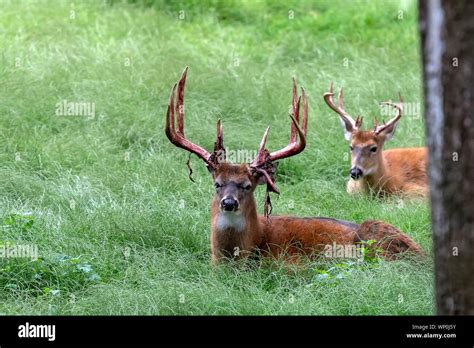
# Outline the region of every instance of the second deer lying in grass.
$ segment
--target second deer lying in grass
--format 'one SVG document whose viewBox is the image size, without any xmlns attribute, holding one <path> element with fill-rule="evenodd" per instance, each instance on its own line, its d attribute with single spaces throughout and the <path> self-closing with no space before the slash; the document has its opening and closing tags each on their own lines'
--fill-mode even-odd
<svg viewBox="0 0 474 348">
<path fill-rule="evenodd" d="M 419 246 L 406 235 L 391 225 L 378 221 L 369 221 L 359 224 L 330 218 L 314 217 L 308 218 L 288 216 L 263 216 L 258 214 L 253 192 L 259 184 L 267 184 L 267 191 L 279 192 L 274 182 L 277 160 L 296 155 L 304 150 L 306 143 L 306 134 L 308 118 L 308 101 L 302 88 L 302 96 L 298 98 L 296 83 L 293 83 L 293 91 L 290 140 L 289 145 L 279 151 L 269 152 L 265 147 L 269 129 L 267 128 L 261 141 L 257 156 L 252 163 L 233 164 L 226 162 L 222 128 L 219 120 L 217 124 L 217 139 L 212 153 L 190 142 L 184 135 L 184 91 L 187 68 L 178 83 L 172 89 L 166 117 L 166 134 L 171 143 L 196 155 L 204 161 L 213 178 L 216 191 L 211 204 L 211 246 L 213 263 L 225 257 L 244 258 L 257 251 L 264 255 L 280 256 L 284 253 L 289 256 L 322 252 L 328 245 L 351 245 L 366 240 L 375 240 L 387 258 L 404 251 L 422 252 Z M 300 125 L 300 105 L 302 105 L 302 116 Z"/>
<path fill-rule="evenodd" d="M 348 194 L 360 192 L 364 193 L 373 192 L 380 195 L 391 194 L 397 194 L 409 196 L 425 196 L 428 192 L 427 163 L 427 148 L 400 148 L 382 151 L 382 147 L 387 140 L 391 139 L 402 114 L 403 102 L 400 95 L 400 104 L 384 103 L 397 109 L 396 116 L 388 122 L 379 126 L 376 119 L 374 129 L 366 131 L 360 129 L 363 119 L 359 117 L 355 120 L 344 110 L 343 99 L 343 92 L 341 88 L 338 97 L 338 105 L 336 106 L 333 100 L 333 86 L 331 82 L 330 91 L 324 94 L 324 99 L 330 108 L 337 113 L 340 117 L 346 140 L 350 141 L 351 161 L 350 178 L 347 185 Z"/>
</svg>

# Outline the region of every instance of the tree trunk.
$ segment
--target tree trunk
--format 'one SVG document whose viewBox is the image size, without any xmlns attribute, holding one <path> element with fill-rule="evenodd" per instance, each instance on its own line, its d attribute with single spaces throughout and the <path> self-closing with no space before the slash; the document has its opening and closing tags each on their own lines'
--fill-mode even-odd
<svg viewBox="0 0 474 348">
<path fill-rule="evenodd" d="M 474 315 L 474 112 L 474 1 L 421 0 L 419 6 L 420 25 L 424 74 L 425 115 L 429 153 L 429 171 L 433 238 L 434 242 L 436 295 L 437 311 L 441 315 Z"/>
</svg>

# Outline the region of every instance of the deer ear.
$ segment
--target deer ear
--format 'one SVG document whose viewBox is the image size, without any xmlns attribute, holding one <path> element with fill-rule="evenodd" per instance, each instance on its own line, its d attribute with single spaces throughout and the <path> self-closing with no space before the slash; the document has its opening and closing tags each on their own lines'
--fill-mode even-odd
<svg viewBox="0 0 474 348">
<path fill-rule="evenodd" d="M 346 122 L 340 117 L 340 122 L 344 132 L 344 136 L 347 141 L 351 141 L 354 128 L 353 127 L 350 123 Z"/>
<path fill-rule="evenodd" d="M 256 174 L 258 175 L 254 176 L 255 181 L 257 185 L 262 185 L 267 183 L 267 180 L 265 176 L 261 174 Z"/>
<path fill-rule="evenodd" d="M 382 130 L 375 133 L 380 137 L 381 137 L 386 141 L 390 140 L 393 136 L 394 134 L 399 121 L 400 120 L 397 121 L 390 124 Z"/>
<path fill-rule="evenodd" d="M 215 169 L 211 168 L 213 167 L 207 166 L 206 166 L 213 179 L 217 178 L 216 177 L 215 173 L 216 175 L 216 173 Z"/>
<path fill-rule="evenodd" d="M 252 174 L 253 173 L 249 172 L 249 177 L 253 184 L 254 183 L 256 185 L 262 185 L 267 183 L 267 180 L 265 176 L 261 173 L 256 171 Z"/>
<path fill-rule="evenodd" d="M 251 174 L 252 180 L 256 185 L 261 185 L 266 184 L 267 186 L 267 190 L 270 192 L 274 192 L 279 194 L 279 191 L 274 182 L 274 176 L 276 172 L 278 166 L 278 162 L 274 163 L 273 162 L 271 168 L 261 169 L 261 168 L 256 170 L 256 171 Z"/>
<path fill-rule="evenodd" d="M 356 120 L 350 119 L 346 117 L 339 117 L 340 122 L 344 132 L 344 136 L 347 141 L 351 141 L 353 135 L 355 131 L 357 131 L 362 124 L 363 118 L 363 117 L 358 116 Z"/>
</svg>

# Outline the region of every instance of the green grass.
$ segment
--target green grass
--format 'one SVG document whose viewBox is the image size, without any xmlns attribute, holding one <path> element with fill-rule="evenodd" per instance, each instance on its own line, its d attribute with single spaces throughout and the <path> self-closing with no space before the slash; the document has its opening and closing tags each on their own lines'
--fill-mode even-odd
<svg viewBox="0 0 474 348">
<path fill-rule="evenodd" d="M 419 44 L 415 1 L 189 1 L 125 2 L 1 1 L 0 26 L 0 196 L 1 241 L 37 245 L 41 257 L 38 261 L 14 260 L 0 262 L 0 314 L 249 314 L 396 315 L 433 314 L 433 267 L 430 256 L 424 261 L 408 259 L 354 266 L 329 280 L 319 276 L 318 269 L 330 270 L 331 262 L 315 261 L 294 272 L 276 262 L 260 267 L 225 265 L 213 269 L 210 264 L 209 230 L 210 226 L 209 206 L 213 191 L 212 180 L 199 159 L 192 158 L 195 184 L 189 181 L 186 166 L 187 154 L 171 145 L 164 134 L 164 116 L 170 89 L 185 66 L 190 66 L 186 95 L 186 128 L 189 139 L 211 150 L 217 118 L 223 120 L 225 144 L 229 149 L 256 150 L 265 126 L 271 125 L 268 149 L 282 148 L 288 140 L 289 122 L 287 111 L 290 103 L 292 75 L 306 88 L 310 102 L 309 145 L 302 155 L 281 162 L 277 182 L 282 194 L 273 200 L 274 214 L 333 217 L 359 222 L 369 219 L 383 219 L 411 235 L 430 255 L 432 247 L 428 203 L 420 201 L 379 200 L 348 196 L 344 190 L 349 167 L 348 147 L 336 116 L 325 105 L 321 97 L 331 81 L 346 88 L 346 109 L 352 113 L 365 115 L 366 127 L 379 112 L 378 102 L 396 97 L 400 90 L 408 103 L 421 101 Z M 424 127 L 421 118 L 405 116 L 388 148 L 424 144 Z M 95 118 L 56 116 L 56 105 L 60 100 L 95 102 Z M 258 190 L 257 199 L 263 203 L 263 189 Z"/>
</svg>

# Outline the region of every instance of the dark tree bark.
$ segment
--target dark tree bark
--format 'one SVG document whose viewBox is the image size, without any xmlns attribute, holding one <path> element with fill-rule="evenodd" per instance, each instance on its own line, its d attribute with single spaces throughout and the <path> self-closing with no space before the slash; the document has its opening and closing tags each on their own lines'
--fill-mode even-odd
<svg viewBox="0 0 474 348">
<path fill-rule="evenodd" d="M 424 74 L 425 115 L 429 153 L 429 170 L 432 224 L 435 259 L 435 273 L 437 312 L 442 315 L 474 315 L 474 112 L 474 1 L 421 0 L 419 5 L 420 25 Z"/>
</svg>

